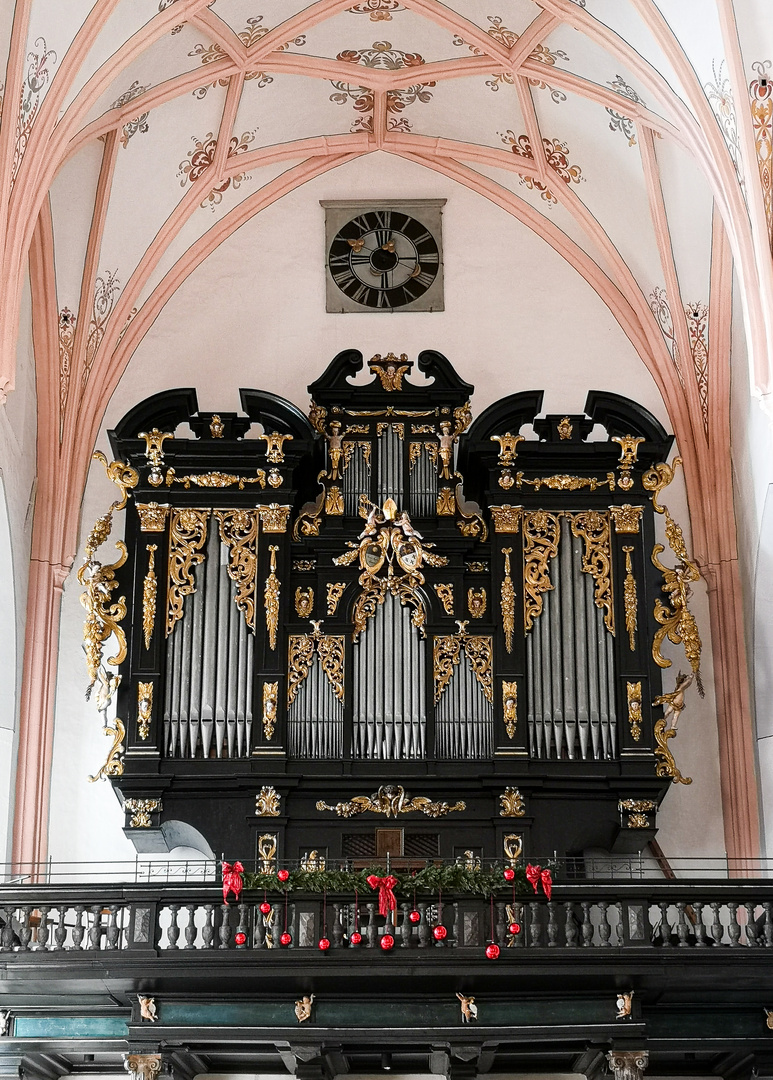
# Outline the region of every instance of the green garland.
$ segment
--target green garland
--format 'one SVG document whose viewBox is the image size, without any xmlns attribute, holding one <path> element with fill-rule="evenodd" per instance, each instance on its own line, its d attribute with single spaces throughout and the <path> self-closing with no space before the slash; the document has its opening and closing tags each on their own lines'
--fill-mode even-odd
<svg viewBox="0 0 773 1080">
<path fill-rule="evenodd" d="M 442 890 L 448 893 L 464 894 L 486 898 L 495 893 L 515 890 L 520 896 L 531 891 L 522 866 L 514 866 L 515 878 L 511 881 L 505 881 L 502 867 L 495 865 L 490 869 L 470 869 L 459 863 L 454 865 L 428 866 L 414 873 L 391 870 L 389 872 L 397 881 L 394 891 L 397 896 L 410 897 L 415 893 L 432 894 Z M 286 882 L 280 882 L 275 873 L 244 873 L 243 880 L 245 889 L 272 892 L 321 892 L 353 894 L 356 889 L 360 895 L 377 894 L 366 881 L 369 876 L 386 877 L 388 872 L 385 867 L 374 866 L 360 871 L 330 870 L 307 871 L 292 870 Z"/>
</svg>

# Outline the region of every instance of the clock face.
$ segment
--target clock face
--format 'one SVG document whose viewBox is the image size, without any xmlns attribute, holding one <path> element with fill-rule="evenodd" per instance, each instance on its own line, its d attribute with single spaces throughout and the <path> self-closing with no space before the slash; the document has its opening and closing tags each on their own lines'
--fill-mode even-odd
<svg viewBox="0 0 773 1080">
<path fill-rule="evenodd" d="M 384 209 L 364 212 L 342 226 L 331 242 L 328 257 L 328 266 L 333 282 L 347 297 L 366 308 L 388 310 L 403 307 L 420 298 L 436 280 L 440 266 L 439 246 L 431 233 L 420 221 L 402 212 Z"/>
</svg>

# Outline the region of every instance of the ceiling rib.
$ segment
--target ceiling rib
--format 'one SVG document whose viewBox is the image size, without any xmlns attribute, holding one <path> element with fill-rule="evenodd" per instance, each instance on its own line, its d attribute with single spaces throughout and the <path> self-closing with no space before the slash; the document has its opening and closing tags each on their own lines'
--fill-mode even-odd
<svg viewBox="0 0 773 1080">
<path fill-rule="evenodd" d="M 529 25 L 520 36 L 510 51 L 510 62 L 516 70 L 530 55 L 537 45 L 541 43 L 560 23 L 560 19 L 543 10 Z"/>
<path fill-rule="evenodd" d="M 218 45 L 223 52 L 242 66 L 246 66 L 248 59 L 248 51 L 243 42 L 229 25 L 209 8 L 205 8 L 189 19 L 190 24 L 209 36 L 214 43 Z"/>
</svg>

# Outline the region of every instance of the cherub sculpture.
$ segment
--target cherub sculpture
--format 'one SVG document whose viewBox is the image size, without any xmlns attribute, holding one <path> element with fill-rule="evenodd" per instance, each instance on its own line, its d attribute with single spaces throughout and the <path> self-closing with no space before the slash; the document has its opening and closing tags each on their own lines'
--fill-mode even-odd
<svg viewBox="0 0 773 1080">
<path fill-rule="evenodd" d="M 685 693 L 695 678 L 694 671 L 686 675 L 680 671 L 677 676 L 675 688 L 673 692 L 659 696 L 654 700 L 653 705 L 662 705 L 664 709 L 664 719 L 666 723 L 666 729 L 676 731 L 680 715 L 685 706 Z"/>
<path fill-rule="evenodd" d="M 309 1020 L 311 1016 L 313 1002 L 315 994 L 309 996 L 305 996 L 301 999 L 295 1002 L 295 1013 L 299 1023 L 302 1023 Z"/>
<path fill-rule="evenodd" d="M 631 1014 L 633 991 L 618 994 L 616 1000 L 616 1006 L 617 1010 L 616 1018 L 619 1019 L 629 1018 Z"/>
<path fill-rule="evenodd" d="M 478 1016 L 478 1009 L 476 1005 L 474 996 L 465 996 L 457 991 L 456 996 L 460 1002 L 460 1006 L 463 1024 L 476 1021 Z"/>
<path fill-rule="evenodd" d="M 154 999 L 153 997 L 138 995 L 138 999 L 140 1007 L 141 1018 L 155 1023 L 157 1019 L 157 1011 Z"/>
</svg>

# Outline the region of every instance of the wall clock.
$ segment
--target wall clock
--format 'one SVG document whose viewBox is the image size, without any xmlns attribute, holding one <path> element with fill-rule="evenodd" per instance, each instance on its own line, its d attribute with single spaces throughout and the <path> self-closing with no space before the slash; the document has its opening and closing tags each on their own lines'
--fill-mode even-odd
<svg viewBox="0 0 773 1080">
<path fill-rule="evenodd" d="M 394 200 L 389 202 L 323 202 L 326 213 L 326 310 L 330 312 L 427 311 L 443 310 L 441 210 L 445 200 Z"/>
</svg>

